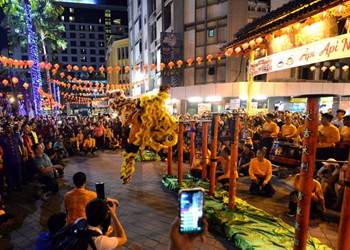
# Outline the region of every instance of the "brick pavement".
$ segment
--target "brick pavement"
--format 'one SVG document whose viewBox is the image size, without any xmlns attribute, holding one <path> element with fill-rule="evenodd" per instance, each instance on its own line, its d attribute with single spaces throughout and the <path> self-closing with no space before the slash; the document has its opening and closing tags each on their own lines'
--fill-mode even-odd
<svg viewBox="0 0 350 250">
<path fill-rule="evenodd" d="M 68 159 L 64 178 L 59 179 L 60 187 L 60 192 L 53 195 L 48 201 L 44 202 L 34 196 L 37 188 L 34 184 L 26 186 L 23 192 L 15 192 L 7 198 L 6 211 L 15 215 L 19 223 L 13 230 L 4 234 L 0 241 L 0 250 L 17 249 L 34 249 L 36 239 L 40 232 L 47 230 L 46 225 L 47 219 L 53 214 L 64 210 L 63 199 L 65 193 L 74 188 L 72 177 L 76 171 L 84 171 L 87 176 L 87 189 L 95 190 L 94 183 L 101 181 L 105 182 L 106 195 L 118 199 L 120 203 L 117 212 L 119 218 L 127 233 L 128 241 L 121 249 L 166 249 L 169 241 L 169 230 L 171 222 L 177 214 L 177 195 L 163 186 L 161 180 L 167 169 L 167 164 L 159 162 L 148 162 L 136 163 L 136 170 L 130 183 L 122 186 L 122 182 L 119 178 L 119 172 L 122 160 L 120 151 L 108 151 L 104 152 L 98 152 L 96 156 L 74 157 Z M 292 179 L 274 179 L 275 186 L 277 191 L 273 198 L 264 198 L 250 195 L 248 191 L 249 179 L 245 177 L 238 180 L 237 195 L 251 204 L 281 218 L 290 225 L 294 225 L 295 218 L 290 218 L 285 215 L 287 208 Z M 335 249 L 336 245 L 339 214 L 329 211 L 328 217 L 331 222 L 324 222 L 317 220 L 310 220 L 310 234 Z M 229 243 L 220 235 L 210 230 L 206 243 L 197 242 L 194 248 L 202 250 L 208 249 L 213 250 L 218 249 L 238 249 Z M 178 166 L 174 164 L 174 174 Z M 185 172 L 188 171 L 188 165 L 185 165 Z"/>
</svg>

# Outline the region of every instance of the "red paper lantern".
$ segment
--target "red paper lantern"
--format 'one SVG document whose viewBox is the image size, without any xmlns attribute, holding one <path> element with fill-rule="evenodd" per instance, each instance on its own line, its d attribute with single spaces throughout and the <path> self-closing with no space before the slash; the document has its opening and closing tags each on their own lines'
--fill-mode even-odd
<svg viewBox="0 0 350 250">
<path fill-rule="evenodd" d="M 90 74 L 94 71 L 94 69 L 91 65 L 88 69 Z"/>
<path fill-rule="evenodd" d="M 139 67 L 141 66 L 137 65 L 133 68 L 137 71 L 141 68 Z"/>
<path fill-rule="evenodd" d="M 145 71 L 149 70 L 148 69 L 148 65 L 147 64 L 143 65 L 144 72 Z"/>
<path fill-rule="evenodd" d="M 109 66 L 107 69 L 107 70 L 109 74 L 112 73 L 113 69 L 113 67 Z"/>
<path fill-rule="evenodd" d="M 67 65 L 67 67 L 66 67 L 69 73 L 71 71 L 72 67 L 71 65 Z"/>
<path fill-rule="evenodd" d="M 73 68 L 73 70 L 78 71 L 79 69 L 79 68 L 76 64 Z"/>
<path fill-rule="evenodd" d="M 2 82 L 5 86 L 7 86 L 9 82 L 7 79 L 3 79 Z"/>
<path fill-rule="evenodd" d="M 19 80 L 18 79 L 17 77 L 12 77 L 12 79 L 11 80 L 13 84 L 17 84 Z"/>
<path fill-rule="evenodd" d="M 155 70 L 156 68 L 156 64 L 151 64 L 151 70 Z"/>
<path fill-rule="evenodd" d="M 273 38 L 271 34 L 267 34 L 265 37 L 265 40 L 268 42 L 270 42 L 272 39 Z"/>
<path fill-rule="evenodd" d="M 170 61 L 168 64 L 168 65 L 171 70 L 174 66 L 175 65 L 174 62 Z"/>
<path fill-rule="evenodd" d="M 202 57 L 197 57 L 196 60 L 198 64 L 202 64 L 201 63 L 203 59 Z"/>
<path fill-rule="evenodd" d="M 177 62 L 176 62 L 179 69 L 183 64 L 183 61 L 181 60 L 177 60 Z"/>
<path fill-rule="evenodd" d="M 188 59 L 187 60 L 188 66 L 191 66 L 193 62 L 193 60 L 194 59 L 190 58 Z"/>
<path fill-rule="evenodd" d="M 29 86 L 29 84 L 25 82 L 23 85 L 23 87 L 27 90 Z"/>
<path fill-rule="evenodd" d="M 222 53 L 217 53 L 217 59 L 220 60 L 221 60 L 222 56 Z"/>
<path fill-rule="evenodd" d="M 166 66 L 164 63 L 160 63 L 160 69 L 163 70 Z"/>
</svg>

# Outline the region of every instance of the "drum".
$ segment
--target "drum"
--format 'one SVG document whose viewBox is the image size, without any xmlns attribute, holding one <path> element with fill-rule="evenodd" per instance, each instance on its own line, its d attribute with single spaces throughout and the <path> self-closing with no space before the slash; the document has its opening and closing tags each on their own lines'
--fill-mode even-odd
<svg viewBox="0 0 350 250">
<path fill-rule="evenodd" d="M 283 166 L 294 167 L 298 167 L 300 166 L 302 151 L 302 147 L 299 145 L 281 141 L 275 141 L 271 149 L 269 157 L 272 163 L 277 164 Z"/>
</svg>

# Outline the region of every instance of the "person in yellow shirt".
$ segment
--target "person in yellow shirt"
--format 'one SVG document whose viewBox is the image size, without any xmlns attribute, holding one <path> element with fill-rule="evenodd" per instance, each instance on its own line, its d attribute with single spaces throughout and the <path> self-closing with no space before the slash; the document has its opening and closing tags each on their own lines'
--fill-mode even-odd
<svg viewBox="0 0 350 250">
<path fill-rule="evenodd" d="M 286 122 L 282 127 L 280 134 L 280 139 L 289 141 L 294 139 L 297 136 L 296 131 L 297 133 L 297 129 L 292 123 L 292 118 L 291 116 L 287 116 L 285 119 L 285 123 Z"/>
<path fill-rule="evenodd" d="M 349 155 L 350 135 L 350 115 L 347 115 L 343 117 L 343 126 L 340 133 L 340 141 L 337 145 L 335 151 L 334 158 L 340 161 L 345 161 L 347 160 Z"/>
<path fill-rule="evenodd" d="M 211 153 L 209 149 L 207 149 L 207 154 L 206 159 L 203 159 L 202 150 L 202 145 L 200 144 L 198 144 L 196 149 L 196 153 L 192 162 L 192 164 L 190 168 L 190 172 L 193 177 L 201 179 L 202 177 L 202 169 L 204 161 L 206 163 L 207 177 L 209 177 L 210 163 L 210 157 Z"/>
<path fill-rule="evenodd" d="M 94 155 L 94 152 L 97 150 L 96 143 L 95 139 L 91 137 L 91 134 L 88 134 L 86 139 L 85 139 L 83 144 L 83 148 L 85 152 L 85 156 L 89 153 L 87 152 L 91 152 L 92 155 Z"/>
<path fill-rule="evenodd" d="M 77 135 L 77 137 L 79 146 L 79 150 L 82 146 L 84 141 L 84 135 L 82 130 L 80 128 Z"/>
<path fill-rule="evenodd" d="M 218 156 L 217 162 L 220 163 L 221 168 L 222 172 L 221 173 L 219 172 L 216 173 L 218 181 L 219 182 L 222 184 L 224 189 L 228 190 L 230 174 L 231 157 L 230 156 L 231 151 L 230 150 L 228 147 L 225 147 L 221 152 L 219 158 Z"/>
<path fill-rule="evenodd" d="M 268 160 L 268 156 L 270 152 L 274 140 L 277 136 L 280 130 L 278 126 L 274 121 L 273 123 L 273 114 L 269 113 L 267 114 L 266 115 L 266 121 L 263 125 L 261 133 L 262 138 L 260 144 L 260 148 L 266 147 L 266 154 L 265 156 Z"/>
<path fill-rule="evenodd" d="M 272 175 L 272 165 L 270 161 L 265 158 L 264 159 L 266 152 L 266 148 L 264 147 L 265 148 L 260 148 L 257 152 L 257 158 L 252 159 L 250 162 L 249 170 L 249 174 L 251 179 L 251 185 L 249 190 L 251 194 L 256 194 L 268 197 L 272 197 L 274 195 L 275 191 L 270 182 Z"/>
<path fill-rule="evenodd" d="M 320 159 L 325 160 L 329 158 L 333 158 L 335 149 L 335 144 L 340 141 L 340 133 L 337 127 L 330 123 L 333 118 L 334 117 L 330 114 L 326 113 L 324 115 L 323 113 L 321 120 L 321 124 L 318 128 L 317 145 L 316 155 L 316 159 Z M 323 165 L 320 161 L 317 165 L 317 169 L 318 169 Z"/>
</svg>

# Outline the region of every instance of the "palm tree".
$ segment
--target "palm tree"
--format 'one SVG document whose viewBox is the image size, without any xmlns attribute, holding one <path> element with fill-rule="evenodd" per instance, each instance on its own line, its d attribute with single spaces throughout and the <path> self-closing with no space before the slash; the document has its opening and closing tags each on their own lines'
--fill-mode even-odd
<svg viewBox="0 0 350 250">
<path fill-rule="evenodd" d="M 3 9 L 6 16 L 6 23 L 8 27 L 12 29 L 10 40 L 12 41 L 14 46 L 28 46 L 30 59 L 34 61 L 34 65 L 31 69 L 32 87 L 34 99 L 34 109 L 36 115 L 40 115 L 40 96 L 37 89 L 42 87 L 42 81 L 38 65 L 39 61 L 39 48 L 38 43 L 40 43 L 42 51 L 45 57 L 45 61 L 48 63 L 47 50 L 55 51 L 59 49 L 66 49 L 66 42 L 61 39 L 61 34 L 64 30 L 64 26 L 59 23 L 57 19 L 63 12 L 63 7 L 60 7 L 53 3 L 53 0 L 0 0 L 0 7 L 4 7 Z M 49 91 L 51 91 L 51 87 L 49 71 L 46 71 Z"/>
</svg>

